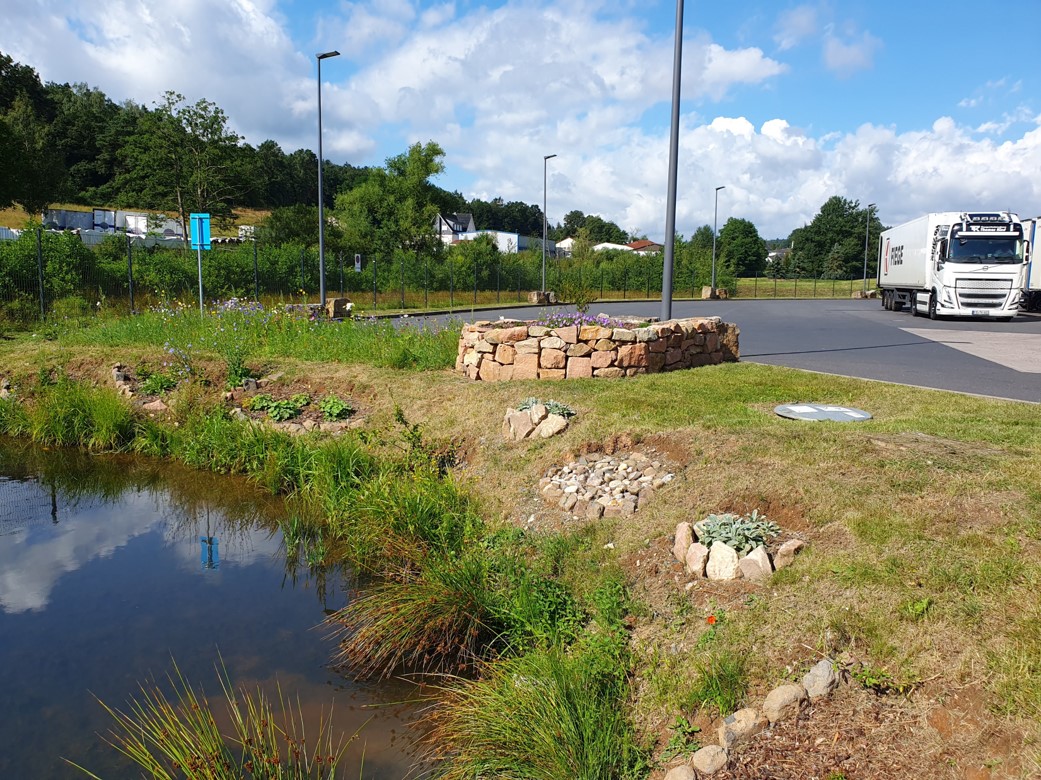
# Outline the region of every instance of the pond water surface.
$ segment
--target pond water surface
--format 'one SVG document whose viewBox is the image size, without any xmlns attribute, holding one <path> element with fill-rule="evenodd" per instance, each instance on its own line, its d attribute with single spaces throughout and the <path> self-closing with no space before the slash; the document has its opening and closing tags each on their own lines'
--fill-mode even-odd
<svg viewBox="0 0 1041 780">
<path fill-rule="evenodd" d="M 101 740 L 112 723 L 95 698 L 122 709 L 149 679 L 164 681 L 175 663 L 187 680 L 210 695 L 215 710 L 224 710 L 215 666 L 222 662 L 235 685 L 277 693 L 276 684 L 294 700 L 298 696 L 309 726 L 332 707 L 336 729 L 349 735 L 364 726 L 343 762 L 346 777 L 358 777 L 363 753 L 365 778 L 402 778 L 410 766 L 408 721 L 414 716 L 414 688 L 403 683 L 364 685 L 345 679 L 327 666 L 336 644 L 317 624 L 346 601 L 342 575 L 288 565 L 277 522 L 285 510 L 281 503 L 237 479 L 202 473 L 144 459 L 89 456 L 76 452 L 43 450 L 0 438 L 0 778 L 84 778 L 62 759 L 73 761 L 107 779 L 141 776 Z"/>
</svg>

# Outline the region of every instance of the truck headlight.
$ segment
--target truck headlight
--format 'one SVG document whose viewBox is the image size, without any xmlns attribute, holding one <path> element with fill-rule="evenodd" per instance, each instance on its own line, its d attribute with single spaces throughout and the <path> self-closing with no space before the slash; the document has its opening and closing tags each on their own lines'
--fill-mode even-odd
<svg viewBox="0 0 1041 780">
<path fill-rule="evenodd" d="M 954 308 L 954 296 L 953 298 L 952 288 L 945 286 L 941 288 L 941 298 L 944 305 L 949 308 Z"/>
</svg>

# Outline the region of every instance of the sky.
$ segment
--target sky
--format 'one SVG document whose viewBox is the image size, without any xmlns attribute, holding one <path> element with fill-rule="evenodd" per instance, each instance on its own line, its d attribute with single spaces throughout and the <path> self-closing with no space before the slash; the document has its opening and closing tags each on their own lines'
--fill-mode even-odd
<svg viewBox="0 0 1041 780">
<path fill-rule="evenodd" d="M 666 215 L 676 0 L 455 0 L 328 0 L 105 0 L 0 0 L 0 50 L 54 82 L 87 83 L 115 99 L 153 105 L 167 89 L 218 104 L 248 144 L 274 138 L 287 153 L 301 147 L 318 150 L 316 53 L 337 50 L 342 55 L 321 61 L 323 156 L 337 163 L 377 166 L 417 142 L 435 141 L 443 147 L 445 171 L 434 183 L 470 198 L 515 200 L 543 205 L 552 224 L 574 209 L 613 221 L 627 231 L 662 241 Z M 676 230 L 688 237 L 697 227 L 739 216 L 754 223 L 764 238 L 783 238 L 812 219 L 829 196 L 875 205 L 881 222 L 892 226 L 930 211 L 1011 209 L 1025 216 L 1041 215 L 1041 0 L 1010 0 L 1002 4 L 946 0 L 863 0 L 688 2 L 684 10 Z"/>
</svg>

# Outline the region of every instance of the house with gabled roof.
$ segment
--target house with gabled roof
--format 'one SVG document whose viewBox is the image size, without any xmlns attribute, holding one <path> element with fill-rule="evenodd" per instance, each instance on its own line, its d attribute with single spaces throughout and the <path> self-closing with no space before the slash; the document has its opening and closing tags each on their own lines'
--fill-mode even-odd
<svg viewBox="0 0 1041 780">
<path fill-rule="evenodd" d="M 626 245 L 631 248 L 634 253 L 642 255 L 650 255 L 662 252 L 664 248 L 661 244 L 645 239 L 634 241 Z"/>
<path fill-rule="evenodd" d="M 435 231 L 444 244 L 450 245 L 466 239 L 464 234 L 477 232 L 472 214 L 466 213 L 439 214 L 435 221 Z"/>
</svg>

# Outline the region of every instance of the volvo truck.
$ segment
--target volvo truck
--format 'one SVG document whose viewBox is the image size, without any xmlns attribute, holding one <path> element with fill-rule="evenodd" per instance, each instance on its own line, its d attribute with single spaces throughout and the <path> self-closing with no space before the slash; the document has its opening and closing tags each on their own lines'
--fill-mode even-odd
<svg viewBox="0 0 1041 780">
<path fill-rule="evenodd" d="M 1022 308 L 1028 311 L 1041 311 L 1041 259 L 1037 255 L 1037 242 L 1041 237 L 1041 217 L 1036 217 L 1022 222 L 1026 247 L 1026 256 L 1027 260 L 1023 296 Z"/>
<path fill-rule="evenodd" d="M 883 232 L 879 239 L 878 282 L 883 308 L 894 311 L 907 307 L 913 316 L 986 318 L 1008 321 L 1018 313 L 1024 288 L 1026 243 L 1020 218 L 1011 212 L 939 212 L 931 213 Z"/>
</svg>

